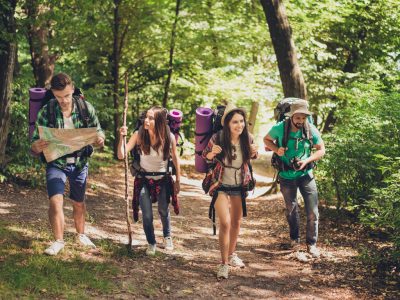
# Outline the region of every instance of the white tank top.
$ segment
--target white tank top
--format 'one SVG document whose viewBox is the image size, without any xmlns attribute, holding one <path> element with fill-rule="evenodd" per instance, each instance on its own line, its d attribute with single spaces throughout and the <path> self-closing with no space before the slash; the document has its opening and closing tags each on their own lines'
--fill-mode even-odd
<svg viewBox="0 0 400 300">
<path fill-rule="evenodd" d="M 147 155 L 143 153 L 140 155 L 140 167 L 144 169 L 145 171 L 150 172 L 166 172 L 167 170 L 168 158 L 167 160 L 163 160 L 163 156 L 162 149 L 160 149 L 159 153 L 156 151 L 151 147 L 150 146 L 150 151 L 149 155 Z M 164 176 L 162 175 L 159 175 L 155 176 L 145 176 L 148 178 L 156 179 L 160 179 Z M 175 138 L 173 134 L 171 134 L 171 143 L 175 142 Z M 172 144 L 171 147 L 172 149 Z"/>
</svg>

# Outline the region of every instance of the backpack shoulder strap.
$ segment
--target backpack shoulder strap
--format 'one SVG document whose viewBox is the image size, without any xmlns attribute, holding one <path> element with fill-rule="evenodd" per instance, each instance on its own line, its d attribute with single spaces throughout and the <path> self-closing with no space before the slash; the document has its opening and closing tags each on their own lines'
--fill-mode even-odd
<svg viewBox="0 0 400 300">
<path fill-rule="evenodd" d="M 47 104 L 47 113 L 48 123 L 48 127 L 53 128 L 55 128 L 56 124 L 55 106 L 55 99 L 51 99 Z"/>
<path fill-rule="evenodd" d="M 222 138 L 221 134 L 222 136 L 222 130 L 218 130 L 220 131 L 217 131 L 216 136 L 216 145 L 220 145 L 219 146 L 221 145 Z"/>
<path fill-rule="evenodd" d="M 286 148 L 288 143 L 290 132 L 290 125 L 291 121 L 290 118 L 286 118 L 284 122 L 284 133 L 282 141 L 282 143 L 281 147 L 282 147 Z"/>
<path fill-rule="evenodd" d="M 310 148 L 314 147 L 313 146 L 313 138 L 311 128 L 310 122 L 306 121 L 303 128 L 303 138 L 308 140 L 310 144 Z"/>
<path fill-rule="evenodd" d="M 74 98 L 75 102 L 75 103 L 77 106 L 79 114 L 82 119 L 82 120 L 84 127 L 84 128 L 88 128 L 89 122 L 89 116 L 87 104 L 85 100 L 81 97 L 76 97 L 78 98 Z"/>
</svg>

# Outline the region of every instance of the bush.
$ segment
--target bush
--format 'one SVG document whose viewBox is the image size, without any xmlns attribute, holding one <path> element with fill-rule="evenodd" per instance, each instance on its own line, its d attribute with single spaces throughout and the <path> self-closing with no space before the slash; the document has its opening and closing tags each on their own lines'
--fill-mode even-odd
<svg viewBox="0 0 400 300">
<path fill-rule="evenodd" d="M 372 228 L 382 229 L 388 231 L 394 242 L 397 252 L 400 256 L 400 176 L 400 157 L 393 159 L 381 155 L 377 155 L 377 159 L 381 165 L 380 169 L 384 178 L 383 183 L 383 187 L 371 189 L 373 193 L 371 199 L 367 201 L 364 210 L 361 211 L 360 218 L 363 223 L 368 225 Z"/>
<path fill-rule="evenodd" d="M 400 141 L 400 95 L 396 92 L 387 93 L 369 86 L 363 86 L 356 89 L 344 91 L 341 97 L 347 97 L 347 108 L 338 111 L 338 120 L 332 133 L 324 136 L 327 150 L 326 155 L 320 164 L 318 170 L 320 181 L 319 185 L 321 196 L 329 203 L 335 203 L 338 208 L 343 207 L 356 213 L 363 223 L 373 228 L 388 232 L 396 246 L 396 251 L 399 255 L 400 243 L 400 160 L 399 156 Z"/>
<path fill-rule="evenodd" d="M 343 94 L 348 100 L 347 108 L 337 112 L 338 120 L 334 131 L 324 137 L 327 148 L 326 155 L 319 165 L 319 173 L 321 177 L 321 195 L 328 201 L 336 200 L 337 207 L 345 206 L 360 211 L 365 205 L 367 200 L 371 199 L 373 189 L 384 186 L 380 160 L 376 159 L 376 155 L 380 154 L 393 159 L 398 155 L 400 147 L 400 119 L 396 116 L 400 115 L 400 96 L 396 93 L 385 94 L 379 91 L 373 90 L 369 87 L 363 87 Z"/>
</svg>

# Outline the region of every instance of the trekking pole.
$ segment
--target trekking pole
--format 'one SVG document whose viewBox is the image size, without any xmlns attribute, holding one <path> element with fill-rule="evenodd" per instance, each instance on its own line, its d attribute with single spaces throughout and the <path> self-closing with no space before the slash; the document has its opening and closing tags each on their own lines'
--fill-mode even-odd
<svg viewBox="0 0 400 300">
<path fill-rule="evenodd" d="M 131 224 L 132 224 L 129 213 L 129 207 L 128 192 L 129 188 L 128 179 L 128 157 L 126 147 L 126 134 L 123 138 L 124 159 L 125 173 L 125 191 L 126 213 L 126 217 L 128 232 L 128 251 L 132 251 L 132 233 Z M 126 120 L 128 107 L 128 74 L 126 71 L 125 76 L 125 85 L 124 102 L 123 121 L 123 125 L 125 128 L 126 124 Z"/>
</svg>

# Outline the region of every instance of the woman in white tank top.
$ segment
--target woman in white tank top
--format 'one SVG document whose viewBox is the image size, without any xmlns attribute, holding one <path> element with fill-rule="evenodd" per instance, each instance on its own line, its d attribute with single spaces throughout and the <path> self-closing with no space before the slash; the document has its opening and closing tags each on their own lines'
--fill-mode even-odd
<svg viewBox="0 0 400 300">
<path fill-rule="evenodd" d="M 180 165 L 174 135 L 170 133 L 167 123 L 167 113 L 166 109 L 159 107 L 151 107 L 146 113 L 142 126 L 132 134 L 126 146 L 126 154 L 136 147 L 140 155 L 140 168 L 144 171 L 135 176 L 133 205 L 135 222 L 138 217 L 138 205 L 140 205 L 142 212 L 144 230 L 148 244 L 146 255 L 154 255 L 156 251 L 156 241 L 154 231 L 153 221 L 152 202 L 158 202 L 158 209 L 163 227 L 164 247 L 167 250 L 173 250 L 173 246 L 171 234 L 170 215 L 168 204 L 172 202 L 175 213 L 179 213 L 179 208 L 177 200 L 177 195 L 180 189 Z M 127 127 L 120 127 L 120 133 L 121 137 L 119 142 L 118 153 L 118 159 L 124 159 L 122 137 L 127 134 Z M 167 169 L 170 156 L 177 172 L 174 182 Z"/>
</svg>

